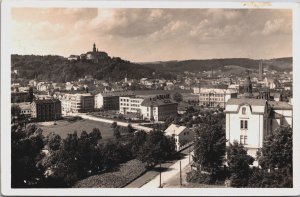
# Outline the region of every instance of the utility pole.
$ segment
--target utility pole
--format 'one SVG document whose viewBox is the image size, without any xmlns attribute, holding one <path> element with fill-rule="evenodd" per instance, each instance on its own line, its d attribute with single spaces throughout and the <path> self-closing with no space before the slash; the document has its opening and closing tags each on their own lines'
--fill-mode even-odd
<svg viewBox="0 0 300 197">
<path fill-rule="evenodd" d="M 159 176 L 160 174 L 160 179 L 158 180 L 160 180 L 159 184 L 159 188 L 162 188 L 161 181 L 161 161 L 160 163 L 160 172 Z"/>
<path fill-rule="evenodd" d="M 182 186 L 182 178 L 181 165 L 181 160 L 180 162 L 180 186 Z"/>
</svg>

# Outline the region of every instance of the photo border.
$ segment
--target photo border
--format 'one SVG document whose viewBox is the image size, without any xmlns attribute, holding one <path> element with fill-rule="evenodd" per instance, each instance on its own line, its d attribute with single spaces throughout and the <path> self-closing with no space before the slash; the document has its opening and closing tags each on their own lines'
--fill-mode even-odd
<svg viewBox="0 0 300 197">
<path fill-rule="evenodd" d="M 209 196 L 214 195 L 231 196 L 258 195 L 262 196 L 267 195 L 279 196 L 288 195 L 299 195 L 300 193 L 300 134 L 300 122 L 298 121 L 300 116 L 300 103 L 298 102 L 300 98 L 300 91 L 296 91 L 300 89 L 300 78 L 297 77 L 300 72 L 300 13 L 300 7 L 299 2 L 274 2 L 270 3 L 264 2 L 255 3 L 219 1 L 156 1 L 63 1 L 27 1 L 3 1 L 1 5 L 1 100 L 1 193 L 4 195 L 14 195 L 47 196 L 51 195 L 56 196 L 89 196 L 114 196 L 118 195 L 127 196 L 151 196 L 155 195 L 166 196 L 195 196 L 204 195 Z M 260 9 L 289 9 L 293 10 L 293 91 L 293 109 L 293 131 L 298 131 L 293 133 L 293 188 L 171 188 L 136 189 L 122 188 L 86 188 L 44 189 L 12 189 L 10 185 L 11 181 L 11 156 L 10 113 L 10 97 L 11 71 L 10 67 L 11 63 L 12 39 L 11 34 L 11 7 L 56 7 L 89 8 L 97 7 L 110 8 L 220 8 L 247 9 L 251 8 Z"/>
</svg>

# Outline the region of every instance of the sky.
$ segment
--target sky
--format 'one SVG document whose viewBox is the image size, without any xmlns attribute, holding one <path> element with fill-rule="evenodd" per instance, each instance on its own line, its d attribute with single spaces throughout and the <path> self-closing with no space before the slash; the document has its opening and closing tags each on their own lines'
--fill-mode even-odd
<svg viewBox="0 0 300 197">
<path fill-rule="evenodd" d="M 92 50 L 92 46 L 95 41 L 99 51 L 105 51 L 112 57 L 118 57 L 135 62 L 142 62 L 195 59 L 230 58 L 243 58 L 266 59 L 292 56 L 292 11 L 281 9 L 167 9 L 114 9 L 92 8 L 12 8 L 12 45 L 14 54 L 59 55 L 67 57 L 72 54 L 79 55 Z"/>
</svg>

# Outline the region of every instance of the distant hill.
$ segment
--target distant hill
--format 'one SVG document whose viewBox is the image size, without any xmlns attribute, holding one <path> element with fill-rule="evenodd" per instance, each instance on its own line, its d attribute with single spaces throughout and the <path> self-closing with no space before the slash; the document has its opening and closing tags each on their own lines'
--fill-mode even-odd
<svg viewBox="0 0 300 197">
<path fill-rule="evenodd" d="M 82 78 L 86 75 L 91 75 L 97 79 L 105 79 L 118 80 L 122 79 L 127 75 L 128 78 L 138 79 L 151 76 L 156 77 L 163 77 L 167 79 L 174 78 L 171 74 L 163 71 L 159 71 L 155 68 L 151 68 L 146 66 L 124 60 L 120 58 L 108 58 L 98 63 L 94 63 L 89 61 L 70 61 L 65 58 L 61 56 L 49 55 L 45 56 L 31 55 L 11 55 L 11 61 L 12 65 L 11 70 L 17 70 L 20 77 L 27 79 L 33 79 L 36 77 L 40 80 L 50 80 L 58 82 L 65 82 L 74 80 L 78 80 L 78 78 Z"/>
<path fill-rule="evenodd" d="M 232 65 L 238 66 L 247 69 L 258 69 L 260 60 L 256 60 L 247 58 L 228 58 L 224 59 L 218 59 L 198 60 L 194 60 L 174 61 L 156 62 L 150 63 L 152 62 L 142 63 L 142 64 L 148 67 L 163 71 L 179 72 L 186 71 L 207 71 L 212 69 L 217 70 L 226 70 L 225 66 Z M 292 71 L 292 57 L 287 57 L 285 58 L 280 58 L 267 60 L 263 60 L 263 64 L 265 68 L 272 69 L 279 71 Z"/>
</svg>

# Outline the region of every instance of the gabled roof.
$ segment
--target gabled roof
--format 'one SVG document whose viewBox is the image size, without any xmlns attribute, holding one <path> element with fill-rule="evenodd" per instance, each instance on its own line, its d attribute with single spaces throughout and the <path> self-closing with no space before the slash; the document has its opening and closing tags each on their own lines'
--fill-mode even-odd
<svg viewBox="0 0 300 197">
<path fill-rule="evenodd" d="M 234 113 L 238 113 L 240 106 L 245 105 L 249 105 L 252 113 L 261 114 L 265 113 L 265 108 L 267 101 L 263 99 L 244 98 L 240 98 L 236 99 L 237 98 L 232 98 L 231 100 L 230 98 L 226 104 L 225 112 L 228 113 L 232 112 Z"/>
<path fill-rule="evenodd" d="M 172 136 L 173 134 L 178 135 L 184 131 L 185 130 L 189 130 L 188 128 L 184 126 L 180 126 L 175 124 L 172 124 L 164 131 L 166 135 Z"/>
</svg>

